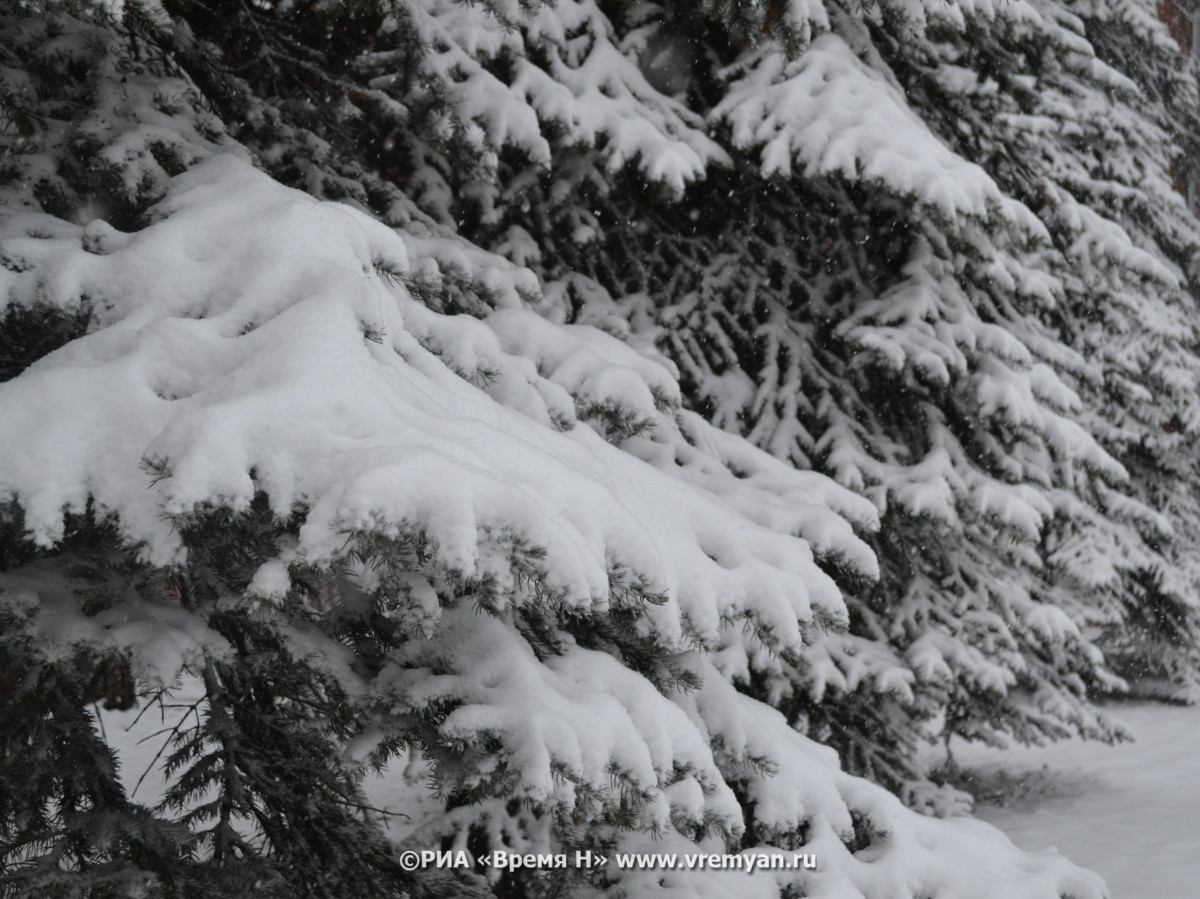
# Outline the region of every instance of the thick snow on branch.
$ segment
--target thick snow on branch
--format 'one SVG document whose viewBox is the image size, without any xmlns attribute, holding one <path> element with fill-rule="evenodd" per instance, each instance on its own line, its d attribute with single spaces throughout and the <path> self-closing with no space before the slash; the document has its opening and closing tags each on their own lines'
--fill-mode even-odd
<svg viewBox="0 0 1200 899">
<path fill-rule="evenodd" d="M 747 876 L 625 871 L 612 886 L 630 896 L 778 895 L 786 888 L 812 896 L 1102 897 L 1100 881 L 1053 854 L 1028 856 L 984 824 L 919 818 L 882 789 L 840 772 L 832 752 L 800 736 L 779 713 L 740 694 L 704 653 L 745 619 L 782 649 L 803 653 L 806 624 L 845 618 L 839 590 L 814 562 L 811 542 L 870 576 L 875 561 L 841 515 L 869 528 L 876 522 L 870 505 L 813 473 L 798 473 L 676 408 L 679 390 L 671 370 L 594 330 L 554 326 L 515 306 L 483 319 L 438 315 L 414 301 L 403 281 L 414 265 L 400 236 L 359 212 L 281 187 L 236 156 L 220 154 L 175 178 L 148 228 L 125 235 L 98 221 L 82 227 L 14 216 L 2 241 L 5 304 L 89 312 L 90 330 L 0 386 L 0 493 L 19 504 L 32 539 L 51 547 L 64 536 L 64 512 L 81 512 L 90 501 L 156 564 L 180 564 L 186 551 L 176 525 L 213 507 L 244 511 L 261 494 L 279 516 L 303 520 L 290 554 L 264 564 L 253 586 L 268 601 L 288 590 L 289 565 L 331 565 L 363 534 L 385 539 L 419 533 L 431 556 L 424 572 L 404 572 L 407 591 L 428 616 L 424 630 L 391 656 L 372 685 L 398 718 L 428 721 L 450 761 L 437 772 L 440 789 L 471 789 L 482 778 L 541 808 L 632 808 L 637 824 L 612 836 L 617 847 L 645 850 L 647 828 L 663 833 L 663 850 L 719 847 L 704 831 L 743 836 L 755 852 L 800 845 L 819 858 L 818 869 Z M 432 590 L 424 575 L 513 582 L 515 553 L 529 547 L 536 590 L 511 583 L 512 603 L 549 603 L 556 615 L 597 623 L 629 608 L 618 588 L 633 578 L 645 598 L 636 626 L 696 688 L 668 693 L 618 654 L 584 647 L 560 627 L 551 648 L 535 646 L 512 607 L 478 611 Z M 215 639 L 173 607 L 161 615 L 139 610 L 138 628 L 115 639 L 136 653 L 152 630 L 179 631 L 178 662 Z M 89 620 L 73 614 L 67 642 L 103 642 L 116 613 Z M 38 585 L 8 580 L 43 632 L 48 624 Z M 445 832 L 465 807 L 423 825 Z M 316 630 L 298 635 L 299 645 L 320 652 Z"/>
<path fill-rule="evenodd" d="M 790 62 L 779 48 L 766 49 L 742 65 L 740 77 L 733 81 L 711 116 L 730 125 L 734 144 L 742 149 L 759 149 L 763 174 L 790 176 L 796 162 L 806 176 L 835 175 L 851 180 L 881 181 L 887 189 L 931 207 L 947 217 L 999 215 L 1035 234 L 1044 234 L 1044 228 L 1026 208 L 1006 197 L 984 170 L 953 152 L 908 107 L 901 92 L 879 73 L 860 61 L 845 40 L 834 33 L 818 37 L 800 58 Z"/>
<path fill-rule="evenodd" d="M 392 29 L 415 28 L 423 46 L 430 48 L 423 61 L 426 76 L 445 91 L 451 107 L 470 133 L 466 135 L 480 152 L 493 153 L 507 146 L 522 149 L 530 159 L 547 167 L 550 163 L 549 132 L 565 128 L 569 142 L 601 146 L 610 171 L 633 165 L 646 177 L 681 192 L 687 183 L 704 177 L 708 165 L 728 161 L 727 153 L 705 132 L 702 119 L 682 103 L 658 92 L 646 79 L 636 61 L 619 49 L 611 23 L 592 0 L 571 0 L 529 8 L 522 4 L 469 4 L 432 0 L 406 6 L 404 18 L 386 26 Z M 499 58 L 510 73 L 500 78 L 489 64 Z M 381 75 L 379 85 L 386 88 L 392 75 Z"/>
<path fill-rule="evenodd" d="M 441 726 L 445 734 L 471 747 L 492 738 L 502 743 L 502 769 L 516 781 L 515 793 L 539 802 L 571 806 L 583 793 L 613 804 L 620 801 L 612 782 L 640 796 L 642 826 L 662 831 L 651 851 L 689 853 L 698 847 L 681 834 L 694 827 L 718 825 L 740 838 L 748 853 L 774 853 L 803 833 L 803 851 L 818 859 L 817 870 L 761 871 L 756 874 L 643 871 L 614 871 L 616 895 L 776 897 L 780 890 L 803 889 L 803 895 L 851 897 L 898 896 L 1060 897 L 1105 895 L 1098 877 L 1079 871 L 1052 851 L 1035 856 L 1023 853 L 985 824 L 963 819 L 944 821 L 914 815 L 889 793 L 840 771 L 835 753 L 797 733 L 777 711 L 737 692 L 709 661 L 693 653 L 679 658 L 703 684 L 697 691 L 666 697 L 607 655 L 574 647 L 542 663 L 512 626 L 461 610 L 446 611 L 439 635 L 412 648 L 383 678 L 399 698 L 420 708 L 460 702 Z M 550 851 L 548 837 L 515 827 L 498 827 L 493 838 L 522 852 Z M 414 833 L 450 837 L 458 829 L 439 816 L 413 823 Z M 615 851 L 647 852 L 642 834 L 617 835 Z M 399 793 L 398 772 L 378 787 L 385 796 Z M 735 796 L 741 796 L 750 814 L 744 818 Z"/>
<path fill-rule="evenodd" d="M 725 474 L 717 496 L 687 462 L 652 467 L 612 447 L 590 428 L 576 426 L 575 408 L 597 403 L 654 415 L 654 397 L 677 402 L 678 389 L 667 370 L 590 328 L 562 330 L 523 310 L 507 309 L 486 320 L 432 314 L 381 273 L 407 270 L 406 246 L 394 232 L 345 206 L 323 203 L 277 185 L 234 156 L 224 155 L 179 178 L 158 211 L 159 223 L 135 235 L 119 235 L 101 223 L 51 238 L 11 238 L 3 246 L 21 271 L 4 270 L 10 301 L 91 308 L 93 330 L 0 388 L 0 415 L 8 424 L 0 441 L 0 490 L 18 500 L 33 538 L 47 546 L 62 537 L 63 510 L 82 511 L 89 499 L 119 518 L 127 540 L 144 544 L 147 559 L 162 564 L 180 560 L 181 544 L 170 519 L 213 504 L 244 510 L 259 490 L 282 517 L 299 504 L 308 510 L 295 559 L 325 564 L 341 552 L 348 533 L 421 530 L 443 566 L 467 576 L 501 575 L 480 544 L 499 531 L 546 550 L 544 586 L 580 610 L 606 608 L 613 571 L 632 570 L 664 601 L 652 613 L 667 638 L 714 641 L 722 618 L 752 616 L 786 646 L 802 645 L 800 622 L 845 616 L 836 586 L 815 564 L 796 515 L 746 517 L 766 489 Z M 827 550 L 874 564 L 849 528 L 816 527 Z M 796 473 L 794 490 L 802 495 L 817 478 Z M 746 447 L 762 467 L 771 460 Z"/>
</svg>

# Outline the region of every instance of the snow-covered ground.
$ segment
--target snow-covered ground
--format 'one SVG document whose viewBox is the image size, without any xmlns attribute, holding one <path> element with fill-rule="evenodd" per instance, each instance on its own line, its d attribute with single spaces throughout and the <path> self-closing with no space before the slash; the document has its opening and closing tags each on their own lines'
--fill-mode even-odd
<svg viewBox="0 0 1200 899">
<path fill-rule="evenodd" d="M 1196 853 L 1197 827 L 1200 822 L 1200 707 L 1125 704 L 1108 709 L 1112 717 L 1125 723 L 1137 741 L 1115 746 L 1073 741 L 1042 748 L 1016 748 L 1004 751 L 954 746 L 955 757 L 962 767 L 980 768 L 985 781 L 1001 787 L 1009 778 L 996 776 L 999 770 L 1013 776 L 1007 793 L 1018 798 L 1003 806 L 979 804 L 977 816 L 1003 829 L 1020 848 L 1037 851 L 1049 846 L 1104 877 L 1114 899 L 1195 899 L 1200 893 L 1200 853 Z"/>
</svg>

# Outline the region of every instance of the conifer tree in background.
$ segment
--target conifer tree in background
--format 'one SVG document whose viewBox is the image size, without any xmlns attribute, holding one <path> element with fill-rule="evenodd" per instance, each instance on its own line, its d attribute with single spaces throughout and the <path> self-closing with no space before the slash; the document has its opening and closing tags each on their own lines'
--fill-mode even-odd
<svg viewBox="0 0 1200 899">
<path fill-rule="evenodd" d="M 927 719 L 942 718 L 947 736 L 1035 741 L 1071 732 L 1111 739 L 1115 733 L 1089 706 L 1088 693 L 1118 687 L 1085 635 L 1100 631 L 1112 666 L 1141 689 L 1189 698 L 1195 680 L 1195 465 L 1188 447 L 1195 400 L 1195 304 L 1188 272 L 1197 244 L 1195 222 L 1169 181 L 1180 148 L 1195 139 L 1195 81 L 1159 23 L 1135 5 L 1079 11 L 1047 5 L 931 5 L 927 8 L 876 7 L 786 11 L 774 42 L 715 19 L 701 26 L 682 8 L 611 19 L 649 75 L 667 40 L 688 58 L 676 87 L 732 158 L 679 202 L 667 203 L 604 177 L 604 146 L 589 159 L 572 147 L 532 201 L 529 178 L 514 173 L 494 247 L 509 246 L 513 222 L 530 235 L 568 315 L 654 340 L 678 365 L 688 401 L 782 458 L 821 470 L 876 499 L 885 517 L 874 544 L 884 572 L 878 584 L 851 597 L 851 634 L 832 638 L 795 670 L 742 670 L 759 695 L 790 694 L 794 716 L 837 746 L 847 764 L 934 809 L 953 797 L 932 789 L 911 759 Z"/>
<path fill-rule="evenodd" d="M 1090 636 L 1097 627 L 1122 674 L 1162 659 L 1153 677 L 1184 691 L 1192 681 L 1194 473 L 1183 447 L 1194 424 L 1193 220 L 1170 190 L 1171 139 L 1191 134 L 1194 84 L 1144 11 L 1033 2 L 886 5 L 363 2 L 283 3 L 131 0 L 118 4 L 26 3 L 0 21 L 0 499 L 0 721 L 0 890 L 16 895 L 586 895 L 901 895 L 1102 896 L 1098 882 L 1057 857 L 1023 857 L 989 828 L 918 818 L 880 789 L 839 771 L 828 751 L 926 811 L 956 804 L 913 759 L 933 728 L 977 739 L 1114 736 L 1087 694 L 1119 685 Z M 401 848 L 603 853 L 650 851 L 809 851 L 820 869 L 758 872 L 403 870 Z M 90 704 L 128 707 L 133 678 L 156 713 L 189 696 L 162 736 L 163 803 L 137 805 Z M 403 822 L 377 805 L 379 792 L 403 795 Z"/>
<path fill-rule="evenodd" d="M 1085 603 L 1074 602 L 1076 620 L 1107 627 L 1102 644 L 1110 663 L 1138 689 L 1187 700 L 1195 696 L 1196 500 L 1193 443 L 1197 398 L 1195 253 L 1200 234 L 1172 180 L 1192 177 L 1183 167 L 1195 156 L 1197 95 L 1193 74 L 1151 7 L 1134 4 L 1068 4 L 1052 19 L 1063 27 L 1048 30 L 1056 50 L 1047 57 L 1022 27 L 977 29 L 970 46 L 955 48 L 949 40 L 921 59 L 896 41 L 878 40 L 911 101 L 947 140 L 984 164 L 1002 187 L 1040 215 L 1056 248 L 1052 270 L 1063 290 L 1059 307 L 1042 316 L 1052 335 L 1077 352 L 1085 364 L 1070 366 L 1072 386 L 1084 397 L 1084 424 L 1129 471 L 1128 490 L 1154 512 L 1123 505 L 1121 498 L 1102 493 L 1092 498 L 1110 523 L 1094 519 L 1083 533 L 1057 522 L 1047 535 L 1044 561 L 1051 581 L 1085 589 Z M 944 73 L 968 62 L 991 77 L 953 80 Z"/>
</svg>

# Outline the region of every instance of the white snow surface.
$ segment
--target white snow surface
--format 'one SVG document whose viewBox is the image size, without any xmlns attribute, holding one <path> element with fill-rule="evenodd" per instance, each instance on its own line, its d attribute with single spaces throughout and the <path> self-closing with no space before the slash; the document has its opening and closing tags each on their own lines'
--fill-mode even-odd
<svg viewBox="0 0 1200 899">
<path fill-rule="evenodd" d="M 1114 745 L 1073 740 L 1042 747 L 1014 747 L 1000 751 L 979 746 L 955 746 L 954 753 L 960 765 L 989 772 L 1001 769 L 1017 780 L 1028 777 L 1047 788 L 1044 794 L 1003 806 L 979 804 L 976 816 L 1002 829 L 1022 848 L 1037 852 L 1051 846 L 1103 876 L 1114 899 L 1195 899 L 1200 878 L 1200 856 L 1196 852 L 1197 809 L 1200 805 L 1200 707 L 1129 703 L 1108 710 L 1133 734 L 1135 742 Z"/>
</svg>

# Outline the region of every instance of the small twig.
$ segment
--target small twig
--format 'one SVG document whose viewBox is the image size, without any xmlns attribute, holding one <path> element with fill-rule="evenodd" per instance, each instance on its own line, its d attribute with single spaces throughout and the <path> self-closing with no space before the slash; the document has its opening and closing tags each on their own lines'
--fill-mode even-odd
<svg viewBox="0 0 1200 899">
<path fill-rule="evenodd" d="M 152 698 L 148 699 L 145 705 L 139 712 L 131 724 L 126 728 L 126 732 L 130 731 L 138 724 L 145 713 L 155 702 L 159 703 L 161 710 L 162 706 L 162 698 L 165 693 L 165 688 L 161 688 L 156 691 Z"/>
<path fill-rule="evenodd" d="M 93 701 L 93 705 L 94 713 L 100 728 L 102 738 L 107 745 L 108 741 L 104 724 L 97 701 Z"/>
<path fill-rule="evenodd" d="M 201 697 L 194 702 L 176 725 L 171 730 L 169 735 L 138 780 L 130 794 L 131 799 L 135 794 L 145 778 L 149 774 L 179 731 L 189 714 L 195 711 L 205 698 Z M 149 739 L 156 735 L 151 735 L 144 739 Z"/>
<path fill-rule="evenodd" d="M 382 808 L 378 808 L 368 804 L 339 799 L 340 804 L 364 811 L 368 811 L 388 817 L 398 817 L 412 821 L 411 816 L 405 813 L 392 811 Z"/>
</svg>

